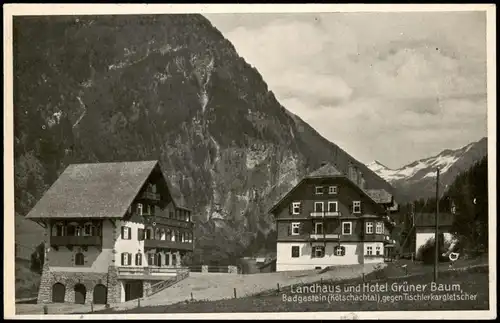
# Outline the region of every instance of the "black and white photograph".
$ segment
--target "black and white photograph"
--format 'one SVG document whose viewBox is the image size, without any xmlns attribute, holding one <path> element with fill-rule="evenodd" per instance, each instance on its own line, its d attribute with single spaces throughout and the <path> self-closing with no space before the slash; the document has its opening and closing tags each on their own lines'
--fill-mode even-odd
<svg viewBox="0 0 500 323">
<path fill-rule="evenodd" d="M 4 318 L 77 318 L 318 319 L 359 319 L 496 318 L 496 5 L 289 5 L 214 5 L 4 4 Z"/>
</svg>

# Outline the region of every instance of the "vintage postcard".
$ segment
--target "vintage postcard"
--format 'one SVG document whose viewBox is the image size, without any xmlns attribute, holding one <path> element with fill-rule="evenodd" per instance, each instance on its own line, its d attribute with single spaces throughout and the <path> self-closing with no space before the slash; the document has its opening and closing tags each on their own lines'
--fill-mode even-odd
<svg viewBox="0 0 500 323">
<path fill-rule="evenodd" d="M 163 318 L 226 319 L 463 319 L 496 318 L 496 18 L 494 5 L 282 5 L 12 4 L 4 6 L 4 318 L 37 319 Z"/>
</svg>

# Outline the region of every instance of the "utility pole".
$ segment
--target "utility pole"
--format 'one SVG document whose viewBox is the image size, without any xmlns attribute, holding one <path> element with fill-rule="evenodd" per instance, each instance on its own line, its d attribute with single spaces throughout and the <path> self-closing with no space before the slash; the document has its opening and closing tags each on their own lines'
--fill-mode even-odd
<svg viewBox="0 0 500 323">
<path fill-rule="evenodd" d="M 438 278 L 439 255 L 439 224 L 438 220 L 439 212 L 439 179 L 440 171 L 438 167 L 437 171 L 436 184 L 436 203 L 435 224 L 435 254 L 434 275 L 434 282 L 437 282 Z"/>
</svg>

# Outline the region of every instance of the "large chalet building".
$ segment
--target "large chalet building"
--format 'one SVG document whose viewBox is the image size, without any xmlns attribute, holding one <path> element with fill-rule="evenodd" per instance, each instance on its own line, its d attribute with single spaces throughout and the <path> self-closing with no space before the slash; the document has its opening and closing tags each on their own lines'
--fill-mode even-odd
<svg viewBox="0 0 500 323">
<path fill-rule="evenodd" d="M 183 257 L 193 251 L 193 224 L 190 211 L 175 202 L 168 184 L 157 161 L 81 164 L 69 165 L 26 217 L 45 227 L 45 259 L 37 303 L 49 303 L 58 302 L 108 304 L 126 301 L 148 295 L 155 285 L 186 275 L 187 269 L 182 267 Z"/>
<path fill-rule="evenodd" d="M 395 242 L 391 237 L 391 231 L 395 224 L 388 215 L 398 209 L 393 196 L 383 189 L 367 189 L 363 174 L 354 166 L 349 166 L 348 174 L 341 173 L 333 164 L 323 163 L 321 167 L 304 178 L 283 197 L 269 212 L 275 217 L 277 232 L 277 256 L 276 271 L 282 271 L 312 269 L 322 269 L 329 266 L 374 263 L 384 262 L 385 258 L 389 257 Z"/>
</svg>

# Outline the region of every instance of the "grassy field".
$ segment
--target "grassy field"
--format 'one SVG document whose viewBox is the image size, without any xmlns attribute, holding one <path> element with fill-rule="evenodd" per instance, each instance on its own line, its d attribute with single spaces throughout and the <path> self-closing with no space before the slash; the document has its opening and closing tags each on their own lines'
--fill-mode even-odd
<svg viewBox="0 0 500 323">
<path fill-rule="evenodd" d="M 431 272 L 418 276 L 395 279 L 386 278 L 378 281 L 379 286 L 387 284 L 389 291 L 369 292 L 346 291 L 347 286 L 356 286 L 364 284 L 362 280 L 352 280 L 334 284 L 327 282 L 323 282 L 323 286 L 338 286 L 340 292 L 327 293 L 323 294 L 317 293 L 298 292 L 298 286 L 254 296 L 216 301 L 187 301 L 167 306 L 145 307 L 131 309 L 120 313 L 199 313 L 254 312 L 309 312 L 332 311 L 390 311 L 413 310 L 489 310 L 489 280 L 487 268 L 466 272 L 444 272 L 440 274 L 439 283 L 448 285 L 455 284 L 459 285 L 460 290 L 448 291 L 431 291 L 430 286 L 433 276 Z M 404 291 L 396 292 L 390 290 L 392 286 L 402 286 L 406 280 L 406 286 L 427 284 L 426 290 L 419 292 L 409 292 L 404 296 Z M 441 299 L 445 294 L 454 297 L 464 297 L 460 300 Z M 117 313 L 109 310 L 97 312 L 100 314 Z M 339 297 L 356 297 L 359 299 L 339 299 Z M 337 295 L 336 299 L 327 296 L 333 294 Z M 371 280 L 370 286 L 375 286 L 375 281 Z M 434 295 L 432 300 L 424 299 L 424 297 L 430 297 Z M 377 299 L 366 299 L 367 295 Z M 413 296 L 417 299 L 409 299 Z"/>
<path fill-rule="evenodd" d="M 37 297 L 40 281 L 40 275 L 35 273 L 30 270 L 30 264 L 29 260 L 19 259 L 15 259 L 15 295 L 16 299 L 23 298 Z"/>
</svg>

